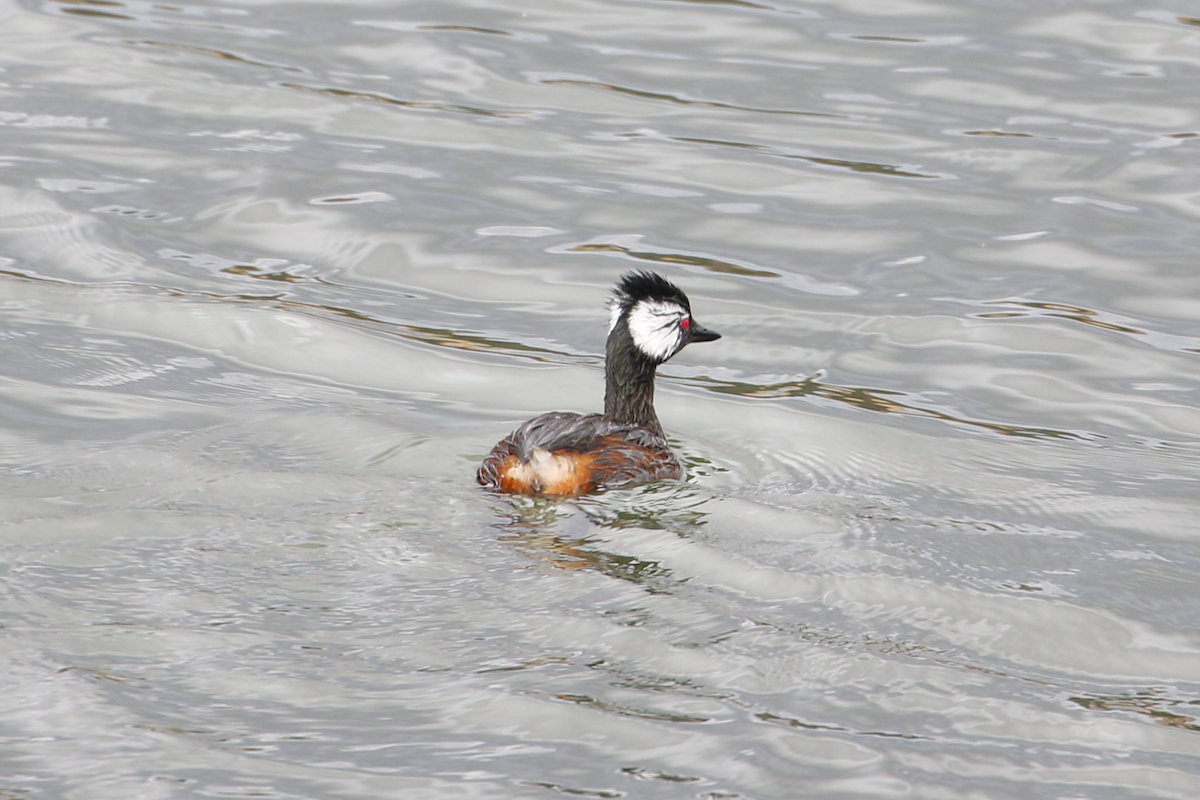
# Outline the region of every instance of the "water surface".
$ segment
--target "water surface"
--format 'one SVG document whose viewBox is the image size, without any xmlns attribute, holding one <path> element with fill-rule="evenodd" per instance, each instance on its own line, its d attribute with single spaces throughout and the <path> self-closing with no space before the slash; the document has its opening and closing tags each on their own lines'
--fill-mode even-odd
<svg viewBox="0 0 1200 800">
<path fill-rule="evenodd" d="M 798 798 L 1192 798 L 1200 794 L 1199 278 L 1200 19 L 1181 4 L 688 0 L 145 3 L 120 0 L 0 1 L 0 460 L 0 671 L 0 798 Z M 561 503 L 491 496 L 473 485 L 473 468 L 496 440 L 535 412 L 600 408 L 607 290 L 624 270 L 658 270 L 688 291 L 698 319 L 725 334 L 662 367 L 657 410 L 687 466 L 688 478 Z"/>
</svg>

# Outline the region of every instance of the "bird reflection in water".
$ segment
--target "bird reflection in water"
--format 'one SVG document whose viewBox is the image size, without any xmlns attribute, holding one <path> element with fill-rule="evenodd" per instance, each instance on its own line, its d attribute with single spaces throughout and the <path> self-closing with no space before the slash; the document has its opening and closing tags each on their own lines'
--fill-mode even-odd
<svg viewBox="0 0 1200 800">
<path fill-rule="evenodd" d="M 495 511 L 506 520 L 500 524 L 499 540 L 512 545 L 525 556 L 544 566 L 558 570 L 593 570 L 612 577 L 638 584 L 651 592 L 665 592 L 678 582 L 660 562 L 608 551 L 599 547 L 602 531 L 621 529 L 666 530 L 686 538 L 694 536 L 705 523 L 706 512 L 700 510 L 710 497 L 691 484 L 665 481 L 625 490 L 616 490 L 587 497 L 564 500 L 522 495 L 507 496 L 504 503 L 497 503 Z"/>
</svg>

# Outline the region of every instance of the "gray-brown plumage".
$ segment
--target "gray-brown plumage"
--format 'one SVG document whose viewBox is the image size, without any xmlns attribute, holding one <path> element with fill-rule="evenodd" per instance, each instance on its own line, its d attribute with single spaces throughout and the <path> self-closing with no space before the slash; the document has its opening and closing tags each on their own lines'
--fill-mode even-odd
<svg viewBox="0 0 1200 800">
<path fill-rule="evenodd" d="M 682 469 L 669 447 L 654 408 L 654 383 L 656 367 L 690 343 L 716 340 L 720 335 L 697 324 L 691 315 L 690 303 L 682 291 L 659 275 L 648 272 L 631 272 L 621 277 L 610 303 L 610 328 L 606 346 L 606 386 L 604 414 L 583 415 L 567 412 L 550 412 L 528 420 L 495 446 L 476 473 L 479 484 L 502 491 L 550 495 L 580 495 L 598 489 L 681 477 Z"/>
</svg>

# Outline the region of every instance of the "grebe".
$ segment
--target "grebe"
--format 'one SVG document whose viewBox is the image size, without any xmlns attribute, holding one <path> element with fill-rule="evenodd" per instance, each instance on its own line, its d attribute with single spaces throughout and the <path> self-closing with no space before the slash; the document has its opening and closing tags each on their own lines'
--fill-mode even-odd
<svg viewBox="0 0 1200 800">
<path fill-rule="evenodd" d="M 721 335 L 698 324 L 692 317 L 689 300 L 680 289 L 656 273 L 634 271 L 623 275 L 612 294 L 606 352 L 606 384 L 604 413 L 585 415 L 567 412 L 550 412 L 528 420 L 495 446 L 476 472 L 479 484 L 506 492 L 559 496 L 582 495 L 597 489 L 682 477 L 682 468 L 670 450 L 653 405 L 655 369 L 689 343 L 718 340 Z"/>
</svg>

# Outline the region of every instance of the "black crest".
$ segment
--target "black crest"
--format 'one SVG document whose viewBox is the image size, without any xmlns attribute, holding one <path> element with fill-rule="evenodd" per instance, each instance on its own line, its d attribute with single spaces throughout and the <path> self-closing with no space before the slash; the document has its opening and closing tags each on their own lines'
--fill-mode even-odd
<svg viewBox="0 0 1200 800">
<path fill-rule="evenodd" d="M 690 312 L 690 304 L 687 297 L 679 288 L 656 273 L 645 271 L 626 272 L 621 278 L 613 292 L 613 304 L 625 311 L 639 301 L 650 300 L 674 302 Z"/>
</svg>

